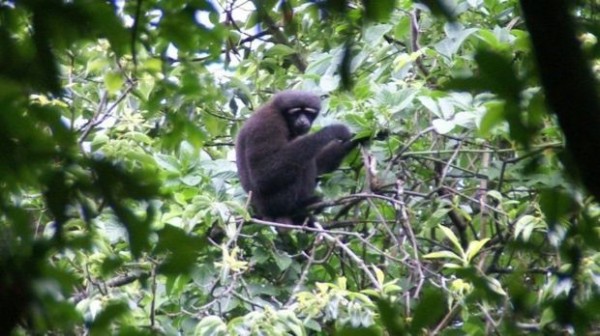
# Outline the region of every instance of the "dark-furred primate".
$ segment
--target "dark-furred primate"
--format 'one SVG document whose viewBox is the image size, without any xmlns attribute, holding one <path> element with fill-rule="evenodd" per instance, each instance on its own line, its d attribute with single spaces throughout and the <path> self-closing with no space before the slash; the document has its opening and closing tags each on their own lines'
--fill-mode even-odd
<svg viewBox="0 0 600 336">
<path fill-rule="evenodd" d="M 307 219 L 306 206 L 319 201 L 319 197 L 315 195 L 317 176 L 337 169 L 344 157 L 356 144 L 351 140 L 352 134 L 346 126 L 339 124 L 327 126 L 314 133 L 308 133 L 321 108 L 320 98 L 312 93 L 301 91 L 289 90 L 278 93 L 267 103 L 258 109 L 245 123 L 237 136 L 236 145 L 236 161 L 241 184 L 245 191 L 251 193 L 251 202 L 257 215 L 264 219 L 283 223 L 300 225 Z"/>
</svg>

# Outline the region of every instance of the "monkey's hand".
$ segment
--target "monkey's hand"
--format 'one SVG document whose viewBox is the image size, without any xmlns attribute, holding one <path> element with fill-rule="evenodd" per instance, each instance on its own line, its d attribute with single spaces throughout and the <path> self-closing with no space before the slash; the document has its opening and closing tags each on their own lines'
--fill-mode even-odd
<svg viewBox="0 0 600 336">
<path fill-rule="evenodd" d="M 352 138 L 352 134 L 348 127 L 344 125 L 340 124 L 334 124 L 328 126 L 323 129 L 327 134 L 331 136 L 332 140 L 338 140 L 344 142 L 348 141 Z"/>
</svg>

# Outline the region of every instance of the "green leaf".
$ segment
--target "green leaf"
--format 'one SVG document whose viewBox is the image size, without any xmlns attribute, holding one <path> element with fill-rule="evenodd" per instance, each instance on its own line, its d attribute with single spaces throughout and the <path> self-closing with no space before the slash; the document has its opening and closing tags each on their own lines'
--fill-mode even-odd
<svg viewBox="0 0 600 336">
<path fill-rule="evenodd" d="M 489 237 L 484 239 L 470 242 L 466 252 L 466 261 L 469 262 L 473 259 L 473 257 L 477 255 L 481 249 L 489 240 Z"/>
<path fill-rule="evenodd" d="M 276 44 L 266 52 L 267 55 L 272 56 L 287 56 L 295 53 L 295 50 L 286 45 L 282 44 Z"/>
<path fill-rule="evenodd" d="M 393 11 L 395 4 L 395 0 L 362 0 L 365 11 L 365 17 L 370 20 L 377 21 L 384 21 L 389 19 L 391 14 Z"/>
<path fill-rule="evenodd" d="M 365 42 L 373 44 L 379 43 L 383 36 L 391 30 L 393 26 L 389 24 L 377 24 L 373 25 L 369 25 L 365 30 L 364 34 L 364 38 Z"/>
<path fill-rule="evenodd" d="M 188 186 L 197 186 L 202 180 L 202 178 L 203 177 L 192 174 L 191 174 L 180 178 L 181 182 Z"/>
<path fill-rule="evenodd" d="M 445 263 L 443 264 L 443 268 L 445 268 L 459 270 L 464 268 L 464 262 L 461 262 L 461 264 L 449 263 Z"/>
<path fill-rule="evenodd" d="M 178 162 L 177 159 L 171 156 L 158 153 L 154 155 L 154 158 L 159 167 L 160 167 L 169 172 L 174 173 L 179 173 L 180 171 L 180 167 Z"/>
<path fill-rule="evenodd" d="M 427 96 L 420 96 L 422 97 L 418 97 L 419 102 L 424 106 L 436 116 L 439 118 L 443 117 L 443 116 L 437 101 Z"/>
<path fill-rule="evenodd" d="M 401 312 L 398 308 L 388 301 L 384 299 L 379 299 L 381 300 L 377 300 L 377 305 L 382 322 L 389 335 L 405 335 L 407 331 L 406 326 L 402 317 L 403 316 Z"/>
<path fill-rule="evenodd" d="M 514 228 L 514 235 L 516 239 L 521 235 L 523 240 L 528 241 L 532 232 L 536 228 L 538 223 L 540 223 L 541 219 L 537 217 L 530 215 L 525 215 L 520 218 L 516 221 Z"/>
<path fill-rule="evenodd" d="M 432 125 L 437 133 L 442 134 L 446 134 L 450 132 L 454 129 L 455 125 L 454 121 L 450 120 L 439 119 L 435 119 L 432 121 Z"/>
<path fill-rule="evenodd" d="M 442 225 L 438 225 L 438 227 L 444 234 L 453 244 L 456 248 L 462 254 L 464 254 L 464 250 L 460 244 L 458 239 L 454 233 L 451 229 L 447 227 Z"/>
<path fill-rule="evenodd" d="M 498 201 L 498 202 L 502 202 L 503 201 L 503 197 L 501 193 L 496 190 L 490 190 L 486 192 L 486 195 L 492 197 Z"/>
<path fill-rule="evenodd" d="M 486 276 L 485 278 L 487 281 L 488 288 L 493 291 L 497 294 L 504 296 L 507 296 L 507 294 L 503 289 L 501 284 L 498 280 L 498 279 L 492 277 Z"/>
<path fill-rule="evenodd" d="M 110 65 L 110 62 L 105 58 L 93 58 L 95 59 L 90 59 L 87 63 L 86 72 L 95 73 L 99 73 L 103 72 L 104 69 Z"/>
<path fill-rule="evenodd" d="M 390 282 L 390 283 L 384 285 L 383 292 L 387 295 L 389 295 L 395 293 L 401 292 L 403 289 L 402 287 L 394 284 Z"/>
<path fill-rule="evenodd" d="M 552 308 L 546 308 L 548 309 L 544 309 L 541 315 L 540 324 L 540 326 L 545 326 L 551 323 L 555 323 L 556 317 Z"/>
<path fill-rule="evenodd" d="M 128 312 L 128 307 L 126 303 L 122 302 L 112 302 L 107 305 L 102 311 L 102 312 L 95 317 L 93 322 L 90 327 L 90 331 L 92 335 L 100 335 L 109 332 L 110 325 L 114 320 Z"/>
<path fill-rule="evenodd" d="M 206 245 L 204 239 L 187 233 L 181 229 L 171 225 L 166 225 L 158 233 L 159 240 L 155 248 L 157 252 L 169 252 L 167 258 L 160 266 L 159 271 L 163 274 L 173 274 L 177 275 L 182 273 L 186 273 L 195 265 L 198 254 Z"/>
<path fill-rule="evenodd" d="M 435 326 L 444 315 L 447 306 L 445 297 L 441 289 L 428 287 L 422 294 L 414 310 L 413 316 L 410 328 L 412 332 L 411 334 L 416 335 L 420 334 L 425 329 Z"/>
<path fill-rule="evenodd" d="M 329 75 L 327 74 L 320 77 L 319 86 L 322 90 L 326 92 L 330 92 L 336 90 L 339 86 L 340 81 L 340 77 L 333 75 Z"/>
<path fill-rule="evenodd" d="M 547 189 L 541 193 L 540 205 L 541 209 L 544 214 L 549 227 L 552 228 L 559 224 L 559 220 L 567 216 L 578 208 L 578 204 L 571 194 L 563 190 Z"/>
<path fill-rule="evenodd" d="M 497 126 L 501 124 L 506 121 L 504 115 L 504 102 L 493 101 L 486 104 L 486 112 L 480 122 L 479 129 L 480 134 L 484 137 L 489 136 L 493 129 Z"/>
<path fill-rule="evenodd" d="M 437 209 L 436 209 L 434 213 L 430 215 L 426 222 L 425 221 L 424 227 L 430 229 L 437 227 L 443 220 L 452 209 L 450 207 L 444 206 Z"/>
<path fill-rule="evenodd" d="M 171 276 L 167 277 L 166 284 L 166 288 L 167 292 L 170 296 L 179 297 L 185 292 L 187 284 L 189 284 L 190 278 L 188 275 L 179 275 L 177 276 Z"/>
<path fill-rule="evenodd" d="M 105 74 L 104 78 L 104 82 L 106 87 L 109 92 L 109 93 L 113 94 L 119 91 L 122 87 L 124 83 L 124 80 L 121 74 L 114 72 L 110 72 Z"/>
<path fill-rule="evenodd" d="M 214 116 L 208 114 L 204 114 L 203 117 L 204 124 L 209 134 L 213 136 L 218 136 L 222 134 L 223 134 L 223 130 L 226 125 L 222 120 Z"/>
<path fill-rule="evenodd" d="M 284 271 L 289 268 L 292 263 L 292 258 L 288 255 L 284 253 L 275 253 L 274 255 L 275 261 L 277 265 L 281 271 Z"/>
<path fill-rule="evenodd" d="M 455 259 L 459 261 L 463 261 L 463 259 L 459 256 L 453 252 L 449 251 L 438 251 L 436 252 L 432 252 L 427 254 L 423 256 L 423 258 L 430 259 L 437 259 L 446 258 Z"/>
<path fill-rule="evenodd" d="M 206 316 L 200 320 L 195 329 L 195 335 L 210 336 L 225 336 L 227 333 L 227 326 L 221 318 L 217 316 Z"/>
<path fill-rule="evenodd" d="M 462 24 L 455 22 L 450 22 L 445 24 L 444 29 L 446 33 L 447 37 L 436 44 L 435 48 L 438 52 L 444 56 L 449 59 L 459 52 L 458 51 L 468 37 L 479 30 L 475 28 L 465 28 Z"/>
<path fill-rule="evenodd" d="M 518 104 L 520 101 L 519 97 L 522 89 L 522 84 L 520 80 L 516 75 L 511 60 L 503 54 L 485 49 L 480 49 L 476 55 L 476 60 L 481 72 L 481 78 L 490 90 L 513 104 Z"/>
<path fill-rule="evenodd" d="M 189 142 L 185 140 L 181 142 L 179 149 L 179 157 L 181 162 L 188 163 L 195 162 L 198 158 L 198 152 L 194 146 Z M 185 163 L 184 166 L 186 166 Z"/>
<path fill-rule="evenodd" d="M 385 281 L 385 274 L 378 268 L 374 266 L 372 267 L 373 269 L 375 274 L 378 281 L 380 285 L 383 285 Z"/>
</svg>

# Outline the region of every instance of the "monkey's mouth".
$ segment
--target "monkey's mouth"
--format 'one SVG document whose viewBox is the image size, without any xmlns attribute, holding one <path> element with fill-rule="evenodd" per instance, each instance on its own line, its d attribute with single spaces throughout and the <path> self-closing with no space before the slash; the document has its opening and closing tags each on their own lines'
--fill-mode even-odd
<svg viewBox="0 0 600 336">
<path fill-rule="evenodd" d="M 298 125 L 296 125 L 296 127 L 294 129 L 297 134 L 297 135 L 301 135 L 305 134 L 309 131 L 310 127 L 310 125 L 300 124 Z"/>
</svg>

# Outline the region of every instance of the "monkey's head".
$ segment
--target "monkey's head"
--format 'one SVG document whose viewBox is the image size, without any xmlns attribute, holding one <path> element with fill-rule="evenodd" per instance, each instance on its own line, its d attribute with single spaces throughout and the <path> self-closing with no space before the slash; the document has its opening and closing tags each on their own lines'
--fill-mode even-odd
<svg viewBox="0 0 600 336">
<path fill-rule="evenodd" d="M 272 101 L 272 103 L 276 111 L 280 113 L 286 121 L 287 125 L 292 137 L 296 137 L 307 133 L 310 129 L 313 122 L 318 115 L 321 107 L 321 102 L 319 96 L 309 92 L 293 90 L 286 91 L 283 91 L 275 95 Z"/>
</svg>

